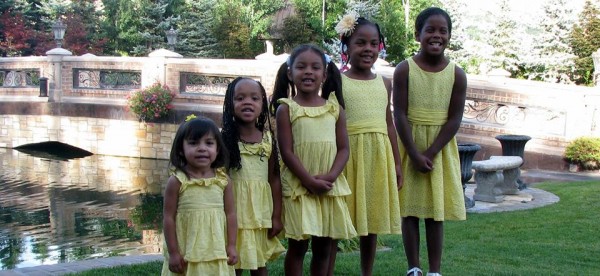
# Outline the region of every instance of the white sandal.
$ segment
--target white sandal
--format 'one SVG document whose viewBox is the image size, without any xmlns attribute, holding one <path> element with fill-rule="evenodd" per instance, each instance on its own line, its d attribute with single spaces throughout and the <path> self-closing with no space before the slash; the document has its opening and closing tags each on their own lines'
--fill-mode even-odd
<svg viewBox="0 0 600 276">
<path fill-rule="evenodd" d="M 429 272 L 428 271 L 427 276 L 443 276 L 439 273 L 433 273 Z"/>
<path fill-rule="evenodd" d="M 415 267 L 411 268 L 411 269 L 407 271 L 406 275 L 409 276 L 422 276 L 423 274 L 422 275 L 422 270 L 418 267 Z"/>
</svg>

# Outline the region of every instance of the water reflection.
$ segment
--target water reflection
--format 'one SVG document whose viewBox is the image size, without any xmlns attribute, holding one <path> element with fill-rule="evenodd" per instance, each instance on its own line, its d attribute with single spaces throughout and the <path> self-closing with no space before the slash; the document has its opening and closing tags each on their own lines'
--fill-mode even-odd
<svg viewBox="0 0 600 276">
<path fill-rule="evenodd" d="M 2 167 L 0 174 L 0 261 L 1 269 L 7 269 L 66 262 L 91 258 L 160 252 L 162 198 L 160 194 L 167 179 L 167 160 L 157 160 L 95 155 L 80 159 L 61 161 L 36 157 L 14 150 L 0 148 L 0 163 Z"/>
</svg>

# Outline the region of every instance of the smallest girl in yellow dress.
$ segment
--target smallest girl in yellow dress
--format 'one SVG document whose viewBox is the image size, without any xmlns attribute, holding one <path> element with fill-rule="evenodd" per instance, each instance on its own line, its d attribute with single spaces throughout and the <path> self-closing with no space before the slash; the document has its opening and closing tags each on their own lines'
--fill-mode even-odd
<svg viewBox="0 0 600 276">
<path fill-rule="evenodd" d="M 218 128 L 212 120 L 204 118 L 188 120 L 180 126 L 176 134 L 170 154 L 170 163 L 174 170 L 173 175 L 169 178 L 164 196 L 163 224 L 165 244 L 164 249 L 165 259 L 162 270 L 162 275 L 235 275 L 234 266 L 238 258 L 236 248 L 237 223 L 232 184 L 223 167 L 227 165 L 227 152 Z"/>
</svg>

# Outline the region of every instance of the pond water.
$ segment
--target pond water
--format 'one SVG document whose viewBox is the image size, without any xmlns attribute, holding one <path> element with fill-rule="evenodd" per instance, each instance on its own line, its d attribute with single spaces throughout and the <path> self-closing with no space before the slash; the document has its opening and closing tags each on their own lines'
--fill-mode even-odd
<svg viewBox="0 0 600 276">
<path fill-rule="evenodd" d="M 59 160 L 46 157 L 38 157 L 12 149 L 0 148 L 0 161 L 2 165 L 0 172 L 0 265 L 2 270 L 120 255 L 134 255 L 148 253 L 157 253 L 161 251 L 162 199 L 161 192 L 168 178 L 168 160 L 161 160 L 95 155 L 79 159 Z"/>
</svg>

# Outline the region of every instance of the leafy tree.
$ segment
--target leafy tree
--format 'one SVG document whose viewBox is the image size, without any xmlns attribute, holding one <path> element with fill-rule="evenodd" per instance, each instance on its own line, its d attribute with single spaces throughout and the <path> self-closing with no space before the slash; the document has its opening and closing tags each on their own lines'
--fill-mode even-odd
<svg viewBox="0 0 600 276">
<path fill-rule="evenodd" d="M 386 60 L 392 64 L 397 64 L 406 58 L 406 49 L 410 43 L 412 44 L 413 39 L 409 38 L 407 41 L 407 34 L 406 36 L 407 28 L 403 20 L 398 20 L 403 17 L 403 9 L 400 1 L 381 1 L 379 13 L 375 17 L 375 21 L 379 24 L 386 41 L 386 53 L 387 55 Z"/>
<path fill-rule="evenodd" d="M 4 38 L 0 42 L 0 53 L 4 56 L 21 56 L 24 51 L 31 48 L 31 44 L 27 41 L 32 37 L 33 37 L 35 32 L 26 26 L 22 13 L 12 12 L 8 10 L 3 13 L 0 19 L 0 26 L 3 26 L 1 36 Z"/>
<path fill-rule="evenodd" d="M 250 58 L 253 54 L 250 45 L 250 40 L 251 38 L 249 25 L 242 21 L 241 9 L 234 3 L 224 1 L 218 6 L 217 17 L 217 22 L 213 31 L 217 39 L 220 46 L 220 56 L 224 58 Z"/>
<path fill-rule="evenodd" d="M 584 84 L 589 85 L 593 84 L 594 79 L 593 76 L 594 72 L 593 61 L 591 57 L 592 53 L 600 48 L 600 11 L 590 0 L 586 0 L 584 7 L 579 17 L 579 21 L 571 33 L 571 45 L 573 52 L 577 57 L 575 60 L 575 66 L 574 81 L 578 84 Z"/>
<path fill-rule="evenodd" d="M 211 29 L 211 25 L 215 20 L 215 12 L 214 8 L 217 4 L 217 0 L 206 0 L 204 1 L 190 1 L 185 4 L 185 9 L 182 10 L 181 19 L 178 23 L 179 29 L 179 40 L 181 40 L 178 47 L 177 52 L 185 56 L 196 57 L 220 57 L 218 42 Z"/>
<path fill-rule="evenodd" d="M 540 17 L 539 24 L 541 28 L 541 32 L 534 41 L 536 42 L 532 64 L 529 79 L 537 79 L 549 82 L 572 83 L 571 78 L 574 65 L 574 57 L 570 44 L 570 35 L 574 21 L 574 15 L 571 7 L 566 0 L 551 0 L 544 5 L 544 16 Z"/>
<path fill-rule="evenodd" d="M 508 71 L 514 74 L 518 71 L 519 58 L 515 33 L 518 31 L 517 24 L 510 16 L 511 9 L 508 4 L 508 0 L 500 0 L 500 13 L 495 16 L 490 15 L 491 18 L 496 18 L 496 26 L 490 32 L 490 44 L 494 49 L 492 57 L 489 60 L 493 68 L 500 68 Z"/>
<path fill-rule="evenodd" d="M 282 28 L 278 31 L 281 35 L 281 42 L 283 43 L 284 51 L 289 53 L 298 45 L 310 42 L 315 42 L 319 41 L 319 36 L 311 27 L 305 17 L 297 15 L 292 15 L 284 20 Z"/>
</svg>

